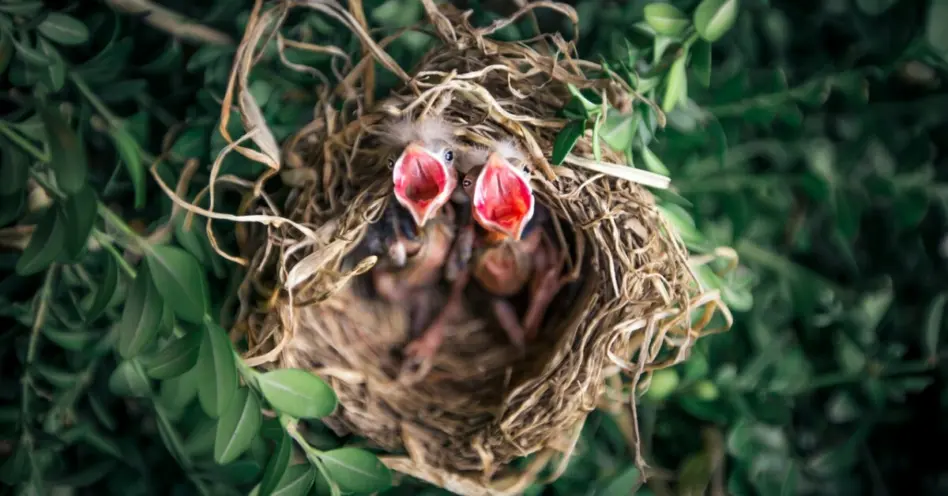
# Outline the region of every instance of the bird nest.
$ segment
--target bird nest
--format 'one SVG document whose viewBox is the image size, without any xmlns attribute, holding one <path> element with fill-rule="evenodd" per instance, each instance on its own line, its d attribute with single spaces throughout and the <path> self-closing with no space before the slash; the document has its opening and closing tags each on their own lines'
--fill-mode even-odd
<svg viewBox="0 0 948 496">
<path fill-rule="evenodd" d="M 687 250 L 657 209 L 653 195 L 639 183 L 663 188 L 662 181 L 622 164 L 622 157 L 604 148 L 598 158 L 590 134 L 581 137 L 561 166 L 550 165 L 554 141 L 567 121 L 557 114 L 571 98 L 571 88 L 592 90 L 613 108 L 628 111 L 635 105 L 653 105 L 600 65 L 577 59 L 574 47 L 555 34 L 517 43 L 493 40 L 490 34 L 538 7 L 552 8 L 577 21 L 571 6 L 540 1 L 486 27 L 474 27 L 466 13 L 425 0 L 426 21 L 416 28 L 434 34 L 439 44 L 408 74 L 383 49 L 397 35 L 375 40 L 357 9 L 348 10 L 331 1 L 283 2 L 267 11 L 258 0 L 238 51 L 225 102 L 234 102 L 246 132 L 221 154 L 236 152 L 269 166 L 236 216 L 204 210 L 210 218 L 237 220 L 240 255 L 224 255 L 247 266 L 235 339 L 246 342 L 245 359 L 255 368 L 305 368 L 324 378 L 335 389 L 340 405 L 324 422 L 339 434 L 355 434 L 392 454 L 381 459 L 393 469 L 462 494 L 516 494 L 540 476 L 555 477 L 564 469 L 586 416 L 601 403 L 607 378 L 624 372 L 631 387 L 610 392 L 613 400 L 628 401 L 634 414 L 635 393 L 645 386 L 652 371 L 681 362 L 696 339 L 705 334 L 716 308 L 728 315 L 716 292 L 703 291 L 689 267 Z M 443 345 L 420 376 L 404 377 L 401 350 L 411 338 L 406 308 L 364 296 L 356 287 L 378 258 L 352 255 L 391 201 L 393 184 L 380 129 L 393 119 L 416 120 L 435 116 L 458 127 L 454 139 L 466 149 L 510 139 L 525 153 L 536 200 L 550 211 L 555 241 L 569 254 L 566 271 L 574 282 L 558 296 L 536 341 L 522 354 L 472 305 L 450 322 Z M 279 146 L 248 90 L 248 79 L 266 43 L 275 41 L 285 67 L 323 79 L 313 121 Z M 339 48 L 316 47 L 341 59 L 334 68 L 339 84 L 331 87 L 317 71 L 288 61 L 281 52 L 289 43 L 278 30 L 291 9 L 310 8 L 349 28 L 362 41 L 363 59 L 353 65 Z M 372 100 L 375 63 L 398 76 L 405 84 L 382 101 Z M 224 104 L 221 129 L 225 129 L 232 109 Z M 219 157 L 210 177 L 221 182 Z M 528 456 L 526 464 L 510 463 Z"/>
</svg>

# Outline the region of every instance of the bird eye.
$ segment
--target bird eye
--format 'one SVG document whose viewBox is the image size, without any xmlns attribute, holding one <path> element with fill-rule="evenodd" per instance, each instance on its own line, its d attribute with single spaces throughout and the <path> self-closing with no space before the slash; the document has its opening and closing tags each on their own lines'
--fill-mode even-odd
<svg viewBox="0 0 948 496">
<path fill-rule="evenodd" d="M 445 161 L 449 162 L 453 161 L 454 157 L 454 152 L 451 150 L 446 150 L 444 153 L 444 157 Z"/>
<path fill-rule="evenodd" d="M 469 178 L 465 178 L 462 183 L 462 187 L 467 188 L 469 188 L 472 184 L 472 180 Z"/>
<path fill-rule="evenodd" d="M 393 169 L 395 164 L 395 160 L 391 157 L 387 159 L 387 166 L 389 169 Z"/>
</svg>

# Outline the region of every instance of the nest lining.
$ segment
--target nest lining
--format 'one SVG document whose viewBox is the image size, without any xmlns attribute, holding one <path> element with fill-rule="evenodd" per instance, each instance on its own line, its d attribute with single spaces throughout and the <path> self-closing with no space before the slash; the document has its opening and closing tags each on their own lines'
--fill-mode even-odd
<svg viewBox="0 0 948 496">
<path fill-rule="evenodd" d="M 325 423 L 340 433 L 355 433 L 392 452 L 408 454 L 383 459 L 394 468 L 462 494 L 494 494 L 521 489 L 555 453 L 569 454 L 585 417 L 599 402 L 607 377 L 621 371 L 632 377 L 632 388 L 652 370 L 681 362 L 718 308 L 730 319 L 718 296 L 697 287 L 682 243 L 660 216 L 651 193 L 608 164 L 623 163 L 615 153 L 603 148 L 601 162 L 594 159 L 591 136 L 582 136 L 563 167 L 551 167 L 549 157 L 555 137 L 566 121 L 555 116 L 571 97 L 567 84 L 596 90 L 615 108 L 628 111 L 638 98 L 623 82 L 591 63 L 575 59 L 573 46 L 552 35 L 527 43 L 496 42 L 485 36 L 535 7 L 551 7 L 576 19 L 570 6 L 541 1 L 485 28 L 472 27 L 465 13 L 424 0 L 426 13 L 441 44 L 420 62 L 411 76 L 396 66 L 354 16 L 333 1 L 288 2 L 266 11 L 258 1 L 238 53 L 226 102 L 235 98 L 247 133 L 227 148 L 272 166 L 257 183 L 238 217 L 191 206 L 183 207 L 211 218 L 245 221 L 238 228 L 241 256 L 227 256 L 248 266 L 235 333 L 246 339 L 248 363 L 263 368 L 295 367 L 312 370 L 333 385 L 341 405 Z M 375 257 L 343 264 L 391 199 L 392 187 L 380 125 L 391 119 L 417 119 L 434 115 L 460 126 L 456 139 L 470 148 L 510 139 L 527 153 L 536 198 L 554 215 L 558 241 L 570 249 L 569 269 L 581 276 L 570 303 L 550 318 L 525 359 L 475 312 L 454 321 L 428 375 L 414 383 L 399 382 L 397 350 L 409 341 L 406 311 L 380 301 L 366 300 L 353 290 L 357 279 L 371 269 Z M 355 66 L 346 62 L 341 84 L 331 91 L 323 85 L 315 119 L 278 149 L 247 89 L 247 80 L 257 60 L 258 42 L 274 37 L 289 7 L 302 4 L 335 18 L 361 37 L 367 56 Z M 371 102 L 371 63 L 374 59 L 404 79 L 405 87 L 382 102 Z M 508 462 L 531 453 L 540 455 L 526 472 L 507 475 Z M 278 196 L 265 194 L 263 184 L 278 172 L 285 182 Z M 225 128 L 230 108 L 225 105 L 221 126 Z M 702 310 L 701 319 L 691 319 L 695 310 Z M 604 77 L 590 80 L 592 70 Z M 565 455 L 555 473 L 565 468 Z"/>
</svg>

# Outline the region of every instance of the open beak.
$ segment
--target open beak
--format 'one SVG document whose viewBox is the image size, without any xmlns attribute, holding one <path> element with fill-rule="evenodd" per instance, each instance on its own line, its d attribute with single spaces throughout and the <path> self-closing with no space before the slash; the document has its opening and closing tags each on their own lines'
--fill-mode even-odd
<svg viewBox="0 0 948 496">
<path fill-rule="evenodd" d="M 476 181 L 473 197 L 473 214 L 476 221 L 486 229 L 519 240 L 526 225 L 533 216 L 535 204 L 535 200 L 532 189 L 526 176 L 498 154 L 492 153 L 488 158 Z"/>
<path fill-rule="evenodd" d="M 393 166 L 394 191 L 396 198 L 411 214 L 416 224 L 421 227 L 449 200 L 456 186 L 456 172 L 441 159 L 417 143 L 410 143 Z"/>
</svg>

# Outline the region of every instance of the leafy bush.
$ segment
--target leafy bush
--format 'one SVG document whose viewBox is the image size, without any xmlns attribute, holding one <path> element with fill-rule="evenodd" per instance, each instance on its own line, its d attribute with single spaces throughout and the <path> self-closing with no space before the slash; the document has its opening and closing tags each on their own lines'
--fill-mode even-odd
<svg viewBox="0 0 948 496">
<path fill-rule="evenodd" d="M 948 97 L 941 88 L 948 71 L 948 1 L 865 0 L 806 3 L 773 0 L 579 1 L 582 55 L 604 62 L 662 105 L 668 125 L 659 130 L 646 112 L 604 116 L 581 106 L 557 148 L 569 147 L 570 134 L 590 126 L 606 145 L 625 151 L 632 165 L 671 176 L 675 192 L 658 192 L 663 211 L 693 251 L 700 280 L 721 292 L 737 318 L 732 331 L 700 340 L 687 363 L 656 373 L 638 403 L 643 448 L 650 463 L 648 483 L 640 488 L 629 405 L 608 402 L 589 418 L 573 460 L 556 483 L 532 486 L 527 494 L 656 494 L 887 494 L 944 494 L 948 489 L 946 466 L 908 443 L 948 441 L 944 322 L 948 274 L 948 189 L 946 159 Z M 190 218 L 164 194 L 157 180 L 193 200 L 208 179 L 211 164 L 227 143 L 217 124 L 235 47 L 252 12 L 240 2 L 61 2 L 55 11 L 34 0 L 0 0 L 0 76 L 3 86 L 0 186 L 0 314 L 3 318 L 0 426 L 0 481 L 23 494 L 246 494 L 369 493 L 390 487 L 392 475 L 355 439 L 339 439 L 315 422 L 298 431 L 299 420 L 331 412 L 336 397 L 321 380 L 301 371 L 256 373 L 237 360 L 224 329 L 233 325 L 238 269 L 215 253 L 212 242 L 232 253 L 236 232 L 227 222 L 213 222 L 213 240 L 199 217 Z M 249 84 L 278 140 L 308 121 L 314 81 L 281 69 L 274 49 L 271 64 Z M 415 0 L 363 1 L 369 24 L 388 32 L 413 24 L 424 12 Z M 287 39 L 359 47 L 320 16 L 291 18 Z M 409 31 L 390 46 L 392 56 L 406 67 L 429 47 L 428 37 Z M 330 56 L 290 45 L 287 59 L 332 73 Z M 468 2 L 478 24 L 509 13 L 504 2 Z M 221 166 L 230 175 L 253 178 L 260 166 L 231 153 Z M 444 491 L 403 480 L 384 494 L 440 494 Z M 513 39 L 533 35 L 533 24 L 526 20 L 499 31 L 498 36 Z M 538 10 L 539 25 L 572 33 L 560 16 Z M 235 208 L 242 198 L 223 190 L 216 201 Z M 380 95 L 396 82 L 381 69 L 377 74 Z M 611 383 L 611 397 L 632 393 L 620 383 Z M 260 414 L 265 403 L 280 413 L 274 419 Z M 291 455 L 295 443 L 312 465 Z"/>
</svg>

